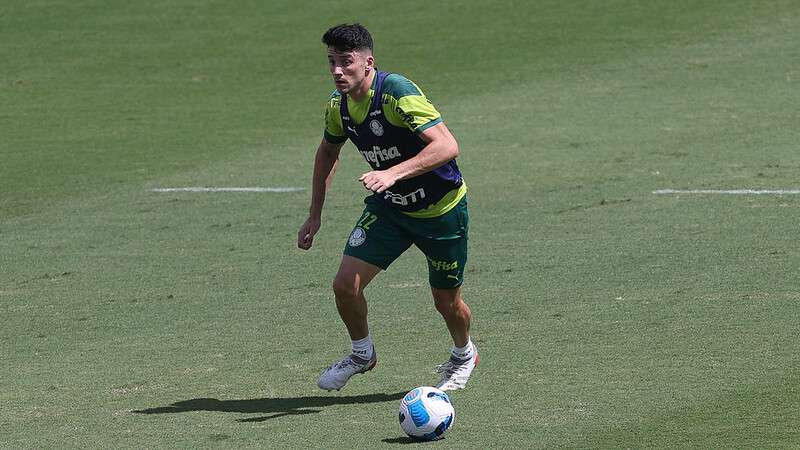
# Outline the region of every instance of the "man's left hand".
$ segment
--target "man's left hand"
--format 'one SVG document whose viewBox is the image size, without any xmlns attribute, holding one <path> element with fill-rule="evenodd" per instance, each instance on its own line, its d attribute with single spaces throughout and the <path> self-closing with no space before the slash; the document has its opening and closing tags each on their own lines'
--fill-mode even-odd
<svg viewBox="0 0 800 450">
<path fill-rule="evenodd" d="M 388 170 L 381 171 L 370 171 L 360 176 L 359 181 L 361 181 L 366 189 L 370 190 L 376 193 L 382 193 L 395 184 L 397 178 Z"/>
</svg>

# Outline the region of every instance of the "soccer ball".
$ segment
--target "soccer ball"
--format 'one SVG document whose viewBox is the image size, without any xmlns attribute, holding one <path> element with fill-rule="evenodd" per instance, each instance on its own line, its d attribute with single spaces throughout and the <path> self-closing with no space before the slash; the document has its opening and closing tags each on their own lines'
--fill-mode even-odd
<svg viewBox="0 0 800 450">
<path fill-rule="evenodd" d="M 400 425 L 404 432 L 413 439 L 426 441 L 438 439 L 454 424 L 455 416 L 455 411 L 447 394 L 436 388 L 424 386 L 416 388 L 406 394 L 401 401 L 399 412 Z"/>
</svg>

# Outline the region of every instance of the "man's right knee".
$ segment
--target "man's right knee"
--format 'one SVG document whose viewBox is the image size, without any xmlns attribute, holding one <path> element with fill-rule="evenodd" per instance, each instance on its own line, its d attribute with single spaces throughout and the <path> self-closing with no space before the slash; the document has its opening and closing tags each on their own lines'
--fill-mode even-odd
<svg viewBox="0 0 800 450">
<path fill-rule="evenodd" d="M 348 256 L 344 256 L 332 286 L 337 302 L 346 302 L 360 298 L 365 288 L 381 269 L 378 267 L 355 258 Z"/>
<path fill-rule="evenodd" d="M 347 276 L 340 274 L 334 278 L 332 287 L 337 301 L 348 301 L 357 297 L 360 293 L 361 289 L 359 285 L 358 275 L 354 274 L 351 276 Z"/>
</svg>

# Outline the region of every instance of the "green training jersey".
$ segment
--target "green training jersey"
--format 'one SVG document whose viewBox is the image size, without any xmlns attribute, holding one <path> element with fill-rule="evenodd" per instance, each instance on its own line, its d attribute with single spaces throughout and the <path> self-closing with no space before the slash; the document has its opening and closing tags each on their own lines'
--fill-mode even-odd
<svg viewBox="0 0 800 450">
<path fill-rule="evenodd" d="M 383 80 L 381 109 L 385 118 L 391 125 L 401 128 L 405 128 L 417 134 L 442 122 L 441 115 L 416 84 L 401 75 L 392 73 Z M 326 141 L 335 144 L 346 142 L 348 138 L 343 126 L 341 111 L 342 94 L 335 90 L 329 98 L 325 111 L 325 124 L 324 137 Z M 404 213 L 413 217 L 423 218 L 440 216 L 454 207 L 466 194 L 466 183 L 458 187 L 444 197 L 424 210 Z M 359 125 L 366 121 L 375 93 L 377 77 L 377 72 L 366 98 L 360 101 L 353 100 L 351 96 L 347 96 L 347 109 L 352 123 Z"/>
<path fill-rule="evenodd" d="M 399 127 L 405 127 L 416 133 L 420 133 L 442 121 L 441 115 L 426 97 L 416 84 L 401 75 L 393 73 L 386 77 L 383 87 L 383 112 L 387 120 L 392 124 Z M 347 140 L 346 134 L 343 129 L 340 111 L 341 94 L 335 90 L 330 97 L 325 112 L 325 140 L 331 143 L 341 143 Z M 348 109 L 353 121 L 358 124 L 363 123 L 366 117 L 375 92 L 375 79 L 369 91 L 368 97 L 357 103 L 351 96 L 347 96 Z"/>
</svg>

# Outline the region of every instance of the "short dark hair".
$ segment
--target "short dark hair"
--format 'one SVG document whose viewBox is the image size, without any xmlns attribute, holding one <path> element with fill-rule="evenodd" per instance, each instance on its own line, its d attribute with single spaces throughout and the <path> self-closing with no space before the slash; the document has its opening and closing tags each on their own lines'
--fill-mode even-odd
<svg viewBox="0 0 800 450">
<path fill-rule="evenodd" d="M 329 47 L 333 48 L 338 51 L 347 52 L 366 49 L 373 50 L 373 41 L 368 29 L 357 23 L 355 24 L 343 24 L 337 25 L 327 30 L 322 37 L 322 42 Z"/>
</svg>

